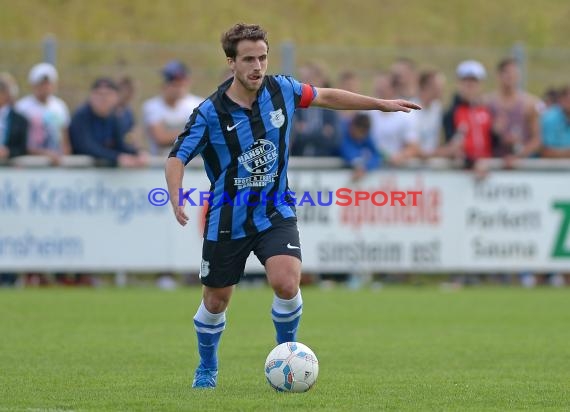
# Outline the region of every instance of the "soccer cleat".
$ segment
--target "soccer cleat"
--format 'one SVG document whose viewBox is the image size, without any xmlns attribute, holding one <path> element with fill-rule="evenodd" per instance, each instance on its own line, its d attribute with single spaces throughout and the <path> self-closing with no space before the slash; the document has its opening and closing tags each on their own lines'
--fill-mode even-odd
<svg viewBox="0 0 570 412">
<path fill-rule="evenodd" d="M 198 367 L 195 372 L 194 380 L 192 386 L 194 388 L 215 388 L 217 383 L 217 377 L 218 373 L 217 369 L 207 369 L 200 367 Z"/>
</svg>

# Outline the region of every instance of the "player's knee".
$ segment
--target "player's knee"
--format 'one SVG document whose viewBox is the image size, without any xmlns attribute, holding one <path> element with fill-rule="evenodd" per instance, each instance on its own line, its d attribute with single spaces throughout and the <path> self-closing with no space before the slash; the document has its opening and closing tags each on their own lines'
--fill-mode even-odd
<svg viewBox="0 0 570 412">
<path fill-rule="evenodd" d="M 290 299 L 294 298 L 297 294 L 299 289 L 299 285 L 300 275 L 297 271 L 292 270 L 290 271 L 283 271 L 280 275 L 276 277 L 276 282 L 274 282 L 273 288 L 278 297 L 282 299 Z"/>
<path fill-rule="evenodd" d="M 227 307 L 229 303 L 230 296 L 225 294 L 217 293 L 209 293 L 204 296 L 203 301 L 204 299 L 204 305 L 210 313 L 220 313 L 224 311 Z"/>
<path fill-rule="evenodd" d="M 293 298 L 297 295 L 299 288 L 297 284 L 291 284 L 289 285 L 280 285 L 275 288 L 275 292 L 276 294 L 279 298 L 288 300 Z"/>
</svg>

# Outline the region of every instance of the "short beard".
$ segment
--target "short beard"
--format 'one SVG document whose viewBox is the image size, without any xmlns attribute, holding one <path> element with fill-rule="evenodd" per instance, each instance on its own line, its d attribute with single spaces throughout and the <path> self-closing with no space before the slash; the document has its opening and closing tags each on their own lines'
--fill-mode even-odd
<svg viewBox="0 0 570 412">
<path fill-rule="evenodd" d="M 243 80 L 238 76 L 236 74 L 236 78 L 245 89 L 251 92 L 254 92 L 258 90 L 260 88 L 253 88 L 246 83 L 248 82 Z"/>
</svg>

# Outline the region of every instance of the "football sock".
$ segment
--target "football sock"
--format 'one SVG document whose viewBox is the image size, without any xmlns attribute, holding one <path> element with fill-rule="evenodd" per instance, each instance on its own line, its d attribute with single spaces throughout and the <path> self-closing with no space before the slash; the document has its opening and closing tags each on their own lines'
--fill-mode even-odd
<svg viewBox="0 0 570 412">
<path fill-rule="evenodd" d="M 225 328 L 226 320 L 225 311 L 220 313 L 214 314 L 209 312 L 202 301 L 194 318 L 194 324 L 197 335 L 199 353 L 200 355 L 200 367 L 208 369 L 217 369 L 218 365 L 217 352 L 219 341 L 222 333 Z"/>
<path fill-rule="evenodd" d="M 282 299 L 274 295 L 271 314 L 276 331 L 276 336 L 277 344 L 296 341 L 297 330 L 302 312 L 302 307 L 303 305 L 300 288 L 297 294 L 294 298 L 288 300 Z"/>
</svg>

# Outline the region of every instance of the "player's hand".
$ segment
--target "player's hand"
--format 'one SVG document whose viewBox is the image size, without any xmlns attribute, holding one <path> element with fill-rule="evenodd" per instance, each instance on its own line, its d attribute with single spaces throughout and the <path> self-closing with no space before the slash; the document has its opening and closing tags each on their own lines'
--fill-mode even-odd
<svg viewBox="0 0 570 412">
<path fill-rule="evenodd" d="M 175 216 L 178 222 L 181 226 L 185 226 L 187 223 L 189 219 L 185 212 L 184 207 L 185 206 L 174 205 L 173 208 Z"/>
<path fill-rule="evenodd" d="M 189 219 L 185 212 L 186 197 L 183 197 L 181 203 L 177 195 L 173 195 L 171 198 L 171 202 L 176 219 L 181 226 L 185 226 Z"/>
<path fill-rule="evenodd" d="M 382 100 L 382 104 L 380 110 L 384 112 L 397 112 L 401 111 L 407 113 L 413 110 L 422 110 L 421 106 L 420 106 L 415 103 L 405 100 L 400 99 L 396 100 Z"/>
</svg>

